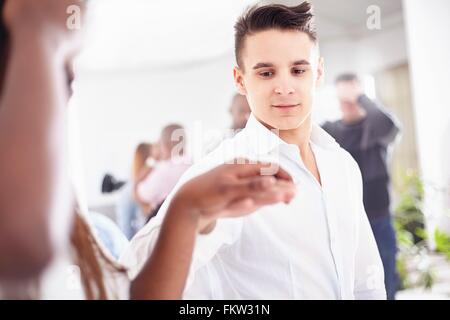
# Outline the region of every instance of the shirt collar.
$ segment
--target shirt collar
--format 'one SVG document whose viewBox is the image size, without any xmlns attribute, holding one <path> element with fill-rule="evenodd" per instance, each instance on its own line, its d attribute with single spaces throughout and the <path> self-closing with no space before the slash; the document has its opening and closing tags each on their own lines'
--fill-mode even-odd
<svg viewBox="0 0 450 320">
<path fill-rule="evenodd" d="M 273 150 L 281 145 L 289 145 L 284 141 L 273 131 L 267 128 L 260 122 L 256 118 L 252 113 L 247 122 L 246 127 L 241 132 L 247 139 L 247 146 L 250 147 L 253 153 L 260 155 L 269 153 Z M 311 142 L 316 145 L 325 149 L 332 149 L 339 146 L 333 137 L 332 137 L 318 125 L 314 123 L 312 126 L 311 138 Z"/>
</svg>

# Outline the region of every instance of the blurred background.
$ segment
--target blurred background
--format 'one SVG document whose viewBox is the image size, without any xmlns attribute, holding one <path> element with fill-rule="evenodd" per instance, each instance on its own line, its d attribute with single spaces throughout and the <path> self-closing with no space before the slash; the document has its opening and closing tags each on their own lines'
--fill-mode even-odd
<svg viewBox="0 0 450 320">
<path fill-rule="evenodd" d="M 189 153 L 196 159 L 205 153 L 204 146 L 232 124 L 229 109 L 235 90 L 233 82 L 234 52 L 233 26 L 236 19 L 254 0 L 194 0 L 190 1 L 134 0 L 95 0 L 91 4 L 87 43 L 76 64 L 77 79 L 74 85 L 74 96 L 71 102 L 70 126 L 71 146 L 76 187 L 84 204 L 90 211 L 102 213 L 114 220 L 120 190 L 102 193 L 101 187 L 105 174 L 110 174 L 118 182 L 128 182 L 132 170 L 134 150 L 139 143 L 157 141 L 162 128 L 169 123 L 179 123 L 186 128 Z M 446 93 L 450 80 L 450 2 L 446 0 L 342 0 L 311 0 L 315 8 L 321 54 L 325 58 L 326 80 L 316 97 L 314 118 L 318 122 L 337 119 L 340 114 L 334 86 L 335 77 L 342 72 L 357 72 L 363 80 L 368 96 L 380 102 L 399 120 L 403 134 L 391 151 L 389 164 L 392 178 L 392 203 L 399 245 L 398 268 L 401 274 L 403 291 L 398 294 L 398 298 L 450 298 L 450 187 L 450 98 Z M 293 5 L 300 1 L 261 1 Z M 376 15 L 380 23 L 373 23 Z"/>
</svg>

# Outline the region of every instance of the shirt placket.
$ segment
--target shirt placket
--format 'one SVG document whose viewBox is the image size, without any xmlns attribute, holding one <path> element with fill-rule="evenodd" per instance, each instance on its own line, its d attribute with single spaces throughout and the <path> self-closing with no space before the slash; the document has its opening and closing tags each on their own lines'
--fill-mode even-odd
<svg viewBox="0 0 450 320">
<path fill-rule="evenodd" d="M 325 211 L 325 215 L 327 223 L 330 245 L 331 252 L 335 268 L 336 276 L 337 276 L 340 299 L 344 299 L 345 297 L 344 283 L 343 279 L 342 256 L 341 248 L 338 242 L 338 233 L 336 215 L 332 205 L 339 197 L 338 188 L 330 188 L 329 183 L 333 181 L 333 179 L 337 178 L 335 172 L 340 168 L 333 167 L 332 169 L 325 163 L 320 160 L 327 159 L 328 154 L 322 154 L 322 150 L 314 146 L 314 151 L 322 182 L 321 193 Z"/>
</svg>

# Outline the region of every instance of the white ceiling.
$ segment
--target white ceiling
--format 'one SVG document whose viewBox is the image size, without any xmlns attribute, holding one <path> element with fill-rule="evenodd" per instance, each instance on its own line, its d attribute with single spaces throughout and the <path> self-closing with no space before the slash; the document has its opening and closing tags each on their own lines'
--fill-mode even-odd
<svg viewBox="0 0 450 320">
<path fill-rule="evenodd" d="M 335 40 L 344 37 L 351 37 L 358 38 L 366 36 L 372 33 L 366 26 L 366 22 L 368 17 L 367 8 L 370 6 L 375 5 L 380 8 L 381 22 L 381 30 L 389 28 L 402 22 L 402 0 L 310 0 L 314 7 L 314 11 L 316 15 L 316 23 L 321 41 Z M 299 4 L 302 0 L 286 0 L 274 1 L 268 0 L 262 2 L 280 3 L 288 5 L 294 5 Z"/>
<path fill-rule="evenodd" d="M 161 0 L 97 0 L 91 2 L 89 13 L 86 44 L 79 62 L 82 66 L 91 69 L 102 69 L 115 67 L 128 68 L 135 68 L 144 65 L 152 67 L 160 67 L 167 64 L 174 65 L 181 65 L 187 62 L 200 61 L 213 58 L 230 52 L 233 48 L 233 26 L 237 16 L 253 1 L 249 0 L 193 0 L 189 1 L 177 0 L 173 1 Z"/>
<path fill-rule="evenodd" d="M 162 0 L 97 0 L 91 2 L 86 44 L 78 64 L 86 69 L 149 68 L 182 67 L 186 65 L 208 60 L 233 52 L 233 26 L 236 19 L 243 10 L 254 2 L 253 0 L 193 0 L 189 1 L 177 0 L 172 1 Z M 382 28 L 387 28 L 391 25 L 401 23 L 401 0 L 311 0 L 315 7 L 319 35 L 322 41 L 334 40 L 344 37 L 362 37 L 368 34 L 366 23 L 367 15 L 366 10 L 369 5 L 377 5 L 381 8 Z M 291 5 L 299 3 L 299 0 L 283 0 L 275 2 Z"/>
</svg>

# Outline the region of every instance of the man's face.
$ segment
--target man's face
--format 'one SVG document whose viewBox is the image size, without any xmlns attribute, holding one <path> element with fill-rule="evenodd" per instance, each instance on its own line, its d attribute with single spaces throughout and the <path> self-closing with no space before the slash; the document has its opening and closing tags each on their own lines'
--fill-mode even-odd
<svg viewBox="0 0 450 320">
<path fill-rule="evenodd" d="M 357 102 L 358 97 L 363 93 L 360 83 L 356 81 L 341 81 L 336 84 L 336 91 L 337 97 L 339 101 L 341 111 L 344 117 L 351 116 L 358 112 L 360 107 Z"/>
<path fill-rule="evenodd" d="M 323 73 L 323 60 L 319 58 L 317 46 L 311 41 L 307 34 L 297 31 L 282 31 L 274 29 L 265 30 L 246 37 L 241 57 L 243 70 L 236 67 L 234 71 L 235 81 L 240 93 L 246 96 L 251 109 L 256 118 L 268 127 L 283 130 L 290 130 L 299 128 L 304 122 L 310 118 L 316 85 L 321 81 Z"/>
</svg>

